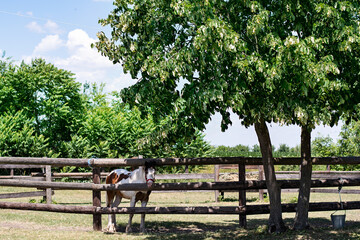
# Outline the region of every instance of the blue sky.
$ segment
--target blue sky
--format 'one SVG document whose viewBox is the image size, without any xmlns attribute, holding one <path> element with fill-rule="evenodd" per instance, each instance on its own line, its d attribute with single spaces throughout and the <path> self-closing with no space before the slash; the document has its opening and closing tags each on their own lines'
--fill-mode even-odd
<svg viewBox="0 0 360 240">
<path fill-rule="evenodd" d="M 6 50 L 6 56 L 11 57 L 16 62 L 24 61 L 29 63 L 33 58 L 41 57 L 60 68 L 69 70 L 76 74 L 76 80 L 82 83 L 89 82 L 106 83 L 105 91 L 119 90 L 134 83 L 130 76 L 123 73 L 120 65 L 114 65 L 94 49 L 90 49 L 90 44 L 96 40 L 96 33 L 100 31 L 109 32 L 109 29 L 105 29 L 98 24 L 98 20 L 106 17 L 113 8 L 111 0 L 21 0 L 2 0 L 0 6 L 0 28 L 2 33 L 0 39 L 0 51 Z M 220 115 L 215 115 L 205 131 L 206 138 L 211 144 L 233 146 L 239 144 L 252 146 L 258 143 L 254 128 L 245 129 L 235 115 L 232 116 L 233 124 L 224 134 L 220 130 Z M 273 145 L 277 147 L 283 143 L 293 147 L 300 143 L 300 128 L 296 126 L 281 127 L 275 123 L 269 126 Z M 340 125 L 333 128 L 320 126 L 313 131 L 312 137 L 328 135 L 336 140 L 340 131 Z"/>
</svg>

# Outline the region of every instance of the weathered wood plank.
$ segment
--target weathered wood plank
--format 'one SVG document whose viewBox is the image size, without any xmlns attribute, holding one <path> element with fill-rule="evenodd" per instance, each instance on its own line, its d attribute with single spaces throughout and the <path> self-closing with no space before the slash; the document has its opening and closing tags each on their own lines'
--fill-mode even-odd
<svg viewBox="0 0 360 240">
<path fill-rule="evenodd" d="M 15 176 L 0 176 L 0 179 L 7 179 L 22 180 L 37 181 L 44 181 L 45 179 L 45 177 L 39 177 L 23 176 L 19 176 L 13 175 Z"/>
<path fill-rule="evenodd" d="M 0 169 L 21 169 L 38 168 L 45 168 L 45 165 L 31 165 L 25 164 L 27 165 L 11 164 L 0 164 Z"/>
<path fill-rule="evenodd" d="M 220 181 L 219 180 L 220 166 L 218 165 L 214 165 L 214 181 L 216 182 Z M 219 199 L 220 193 L 217 189 L 215 192 L 215 202 L 219 202 Z"/>
<path fill-rule="evenodd" d="M 28 192 L 12 193 L 0 194 L 0 199 L 16 198 L 31 197 L 46 196 L 46 192 L 44 191 L 31 191 L 33 192 Z"/>
<path fill-rule="evenodd" d="M 52 189 L 50 188 L 46 188 L 46 202 L 47 204 L 51 204 L 52 202 Z M 45 169 L 46 173 L 46 181 L 50 183 L 52 179 L 51 178 L 51 166 L 47 165 Z"/>
<path fill-rule="evenodd" d="M 200 174 L 183 173 L 179 174 L 162 174 L 156 175 L 156 179 L 159 180 L 173 180 L 182 179 L 186 180 L 191 179 L 214 179 L 215 174 Z"/>
<path fill-rule="evenodd" d="M 237 214 L 235 215 L 242 214 L 250 215 L 259 214 L 266 214 L 270 212 L 270 206 L 265 204 L 257 205 L 248 205 L 244 207 L 234 206 L 216 207 L 136 207 L 114 208 L 87 206 L 74 206 L 55 204 L 57 205 L 49 204 L 17 203 L 6 202 L 0 202 L 0 209 L 7 209 L 30 210 L 68 213 L 91 214 L 108 214 L 112 213 L 117 214 L 130 214 L 128 213 L 139 214 L 143 213 L 150 214 Z M 319 203 L 310 203 L 309 208 L 310 211 L 320 211 L 341 210 L 342 206 L 338 203 L 330 202 L 321 202 Z M 360 209 L 360 201 L 354 201 L 352 202 L 343 202 L 343 210 Z M 296 212 L 296 204 L 282 204 L 282 212 Z"/>
<path fill-rule="evenodd" d="M 96 231 L 101 231 L 102 229 L 102 222 L 101 215 L 97 213 L 94 213 L 93 216 L 93 230 Z M 96 207 L 101 207 L 101 191 L 95 190 L 94 189 L 92 193 L 93 197 L 93 206 Z M 96 167 L 97 168 L 93 168 L 92 175 L 93 173 L 93 184 L 96 185 L 101 183 L 100 178 L 100 168 Z"/>
<path fill-rule="evenodd" d="M 257 165 L 262 165 L 262 161 L 261 158 L 239 157 L 216 157 L 208 158 L 204 157 L 196 158 L 164 158 L 142 159 L 92 159 L 66 158 L 56 158 L 14 157 L 0 157 L 0 164 L 26 164 L 41 165 L 64 166 L 74 166 L 85 167 L 89 166 L 94 167 L 103 167 L 136 166 L 144 165 L 146 161 L 152 161 L 159 165 L 204 165 L 227 164 L 234 164 Z M 360 157 L 325 157 L 321 158 L 312 158 L 313 165 L 347 164 L 360 164 Z M 279 165 L 299 165 L 301 161 L 301 158 L 274 158 L 274 164 Z"/>
<path fill-rule="evenodd" d="M 32 181 L 10 180 L 0 180 L 0 186 L 9 186 L 47 188 L 64 189 L 91 190 L 99 191 L 114 190 L 137 190 L 141 191 L 156 190 L 225 190 L 234 190 L 238 189 L 242 190 L 253 189 L 266 189 L 266 180 L 259 181 L 257 180 L 248 180 L 244 182 L 203 182 L 171 183 L 156 183 L 149 189 L 146 184 L 103 184 L 81 183 L 59 182 L 40 182 Z M 322 180 L 311 180 L 311 187 L 326 187 L 349 186 L 360 186 L 360 178 L 356 179 L 344 179 L 340 180 L 336 179 Z M 281 188 L 298 188 L 299 184 L 299 180 L 279 180 L 278 183 Z"/>
<path fill-rule="evenodd" d="M 29 210 L 42 211 L 56 212 L 67 213 L 89 214 L 91 214 L 95 213 L 96 209 L 96 207 L 92 206 L 74 206 L 55 204 L 50 204 L 28 203 L 24 203 L 4 202 L 0 202 L 0 208 L 5 209 Z"/>
<path fill-rule="evenodd" d="M 246 208 L 246 190 L 239 190 L 239 208 Z M 245 165 L 243 164 L 239 164 L 238 167 L 239 182 L 245 182 L 246 175 L 245 174 Z M 246 215 L 244 214 L 239 214 L 239 226 L 243 228 L 246 228 L 247 224 L 246 219 Z"/>
<path fill-rule="evenodd" d="M 186 179 L 184 180 L 191 179 L 212 179 L 214 178 L 214 174 L 206 174 L 186 173 L 182 173 L 180 174 L 157 174 L 156 177 L 157 180 L 167 180 Z M 92 177 L 92 173 L 52 173 L 52 178 L 61 178 L 65 177 L 72 178 L 81 178 Z M 32 178 L 33 177 L 44 176 L 47 174 L 41 173 L 31 173 Z M 109 173 L 102 173 L 100 174 L 101 178 L 105 178 Z"/>
</svg>

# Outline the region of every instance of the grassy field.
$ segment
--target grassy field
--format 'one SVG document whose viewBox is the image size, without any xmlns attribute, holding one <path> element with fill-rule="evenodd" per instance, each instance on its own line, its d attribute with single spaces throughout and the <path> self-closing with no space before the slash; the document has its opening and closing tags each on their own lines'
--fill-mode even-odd
<svg viewBox="0 0 360 240">
<path fill-rule="evenodd" d="M 305 231 L 295 231 L 289 230 L 285 233 L 277 235 L 271 235 L 267 233 L 266 226 L 268 215 L 255 215 L 247 217 L 248 228 L 245 230 L 238 227 L 238 216 L 228 215 L 147 215 L 146 222 L 147 234 L 139 233 L 140 216 L 136 214 L 133 220 L 133 227 L 134 233 L 128 235 L 123 233 L 128 219 L 128 215 L 117 215 L 117 222 L 122 232 L 113 234 L 92 231 L 92 215 L 87 215 L 11 210 L 0 210 L 0 239 L 82 239 L 193 239 L 301 239 L 360 239 L 360 210 L 346 211 L 346 227 L 341 230 L 333 230 L 330 218 L 331 212 L 310 212 L 310 222 L 312 229 Z M 237 193 L 226 193 L 224 201 L 219 203 L 214 203 L 214 193 L 209 192 L 195 193 L 152 193 L 148 206 L 237 206 Z M 63 191 L 56 191 L 53 197 L 54 201 L 59 204 L 78 205 L 91 205 L 92 192 L 88 191 Z M 310 202 L 339 201 L 338 194 L 326 194 L 312 193 Z M 282 193 L 283 203 L 296 201 L 297 193 Z M 260 204 L 257 193 L 247 193 L 248 204 Z M 29 191 L 30 189 L 0 187 L 0 193 Z M 342 194 L 343 201 L 360 201 L 360 196 L 352 194 Z M 282 214 L 288 227 L 292 225 L 295 213 Z M 30 198 L 10 199 L 5 201 L 30 202 Z M 104 229 L 107 224 L 107 217 L 105 214 L 102 219 Z M 124 200 L 120 206 L 129 206 L 129 200 Z M 42 198 L 34 198 L 37 203 Z M 103 203 L 105 199 L 104 192 L 102 198 Z"/>
</svg>

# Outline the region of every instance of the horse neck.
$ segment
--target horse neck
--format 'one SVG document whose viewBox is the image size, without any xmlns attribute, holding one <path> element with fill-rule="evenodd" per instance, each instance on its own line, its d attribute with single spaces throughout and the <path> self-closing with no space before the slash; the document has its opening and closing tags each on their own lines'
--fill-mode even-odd
<svg viewBox="0 0 360 240">
<path fill-rule="evenodd" d="M 133 178 L 137 180 L 144 180 L 145 182 L 145 171 L 144 167 L 140 166 L 139 168 L 133 171 L 134 176 Z"/>
</svg>

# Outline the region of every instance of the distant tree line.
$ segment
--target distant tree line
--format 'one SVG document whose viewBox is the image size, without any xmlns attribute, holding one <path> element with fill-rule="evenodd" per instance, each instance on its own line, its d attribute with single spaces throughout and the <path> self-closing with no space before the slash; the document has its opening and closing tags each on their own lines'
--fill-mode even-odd
<svg viewBox="0 0 360 240">
<path fill-rule="evenodd" d="M 336 142 L 329 136 L 323 137 L 325 136 L 316 137 L 312 142 L 312 156 L 317 157 L 345 156 L 360 156 L 360 122 L 351 122 L 348 124 L 343 125 L 340 135 L 340 139 Z M 261 157 L 260 147 L 256 144 L 251 147 L 239 144 L 235 146 L 213 146 L 212 156 L 221 157 L 234 157 L 238 156 L 251 157 Z M 300 157 L 300 144 L 294 147 L 290 147 L 286 144 L 280 144 L 278 148 L 272 147 L 274 157 Z M 346 171 L 360 171 L 360 165 L 330 165 L 331 170 Z M 299 166 L 280 166 L 278 170 L 299 170 Z M 324 170 L 325 166 L 318 166 L 314 165 L 313 170 Z"/>
</svg>

